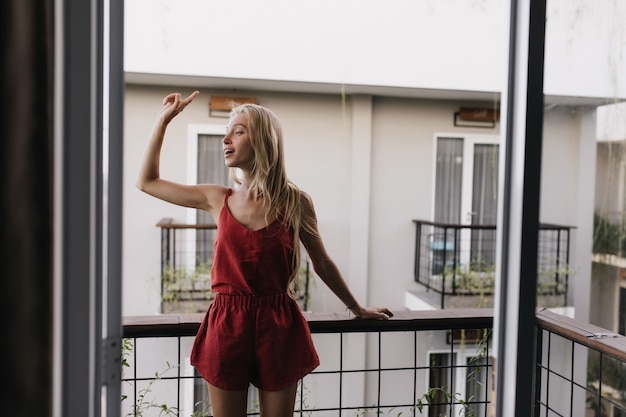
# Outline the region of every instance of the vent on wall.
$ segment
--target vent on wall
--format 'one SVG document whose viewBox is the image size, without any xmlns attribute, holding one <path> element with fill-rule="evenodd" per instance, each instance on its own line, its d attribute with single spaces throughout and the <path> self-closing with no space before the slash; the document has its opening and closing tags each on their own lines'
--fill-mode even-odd
<svg viewBox="0 0 626 417">
<path fill-rule="evenodd" d="M 250 97 L 240 97 L 218 96 L 211 96 L 209 103 L 209 116 L 216 117 L 228 117 L 231 109 L 239 105 L 251 103 L 252 104 L 256 104 L 257 102 L 256 98 Z"/>
<path fill-rule="evenodd" d="M 469 127 L 490 128 L 494 128 L 499 120 L 499 110 L 492 108 L 475 108 L 461 107 L 460 110 L 454 113 L 454 126 L 459 127 Z"/>
</svg>

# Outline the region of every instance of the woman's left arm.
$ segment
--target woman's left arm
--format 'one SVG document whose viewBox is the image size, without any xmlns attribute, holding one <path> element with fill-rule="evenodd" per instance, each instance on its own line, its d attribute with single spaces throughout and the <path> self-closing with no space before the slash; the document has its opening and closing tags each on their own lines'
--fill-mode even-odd
<svg viewBox="0 0 626 417">
<path fill-rule="evenodd" d="M 359 318 L 370 319 L 388 319 L 394 315 L 388 308 L 374 308 L 361 306 L 351 292 L 338 268 L 327 252 L 318 230 L 317 223 L 317 219 L 312 201 L 309 196 L 303 193 L 301 200 L 302 226 L 300 232 L 300 238 L 311 260 L 314 269 L 316 273 L 331 290 L 346 306 L 349 310 Z"/>
</svg>

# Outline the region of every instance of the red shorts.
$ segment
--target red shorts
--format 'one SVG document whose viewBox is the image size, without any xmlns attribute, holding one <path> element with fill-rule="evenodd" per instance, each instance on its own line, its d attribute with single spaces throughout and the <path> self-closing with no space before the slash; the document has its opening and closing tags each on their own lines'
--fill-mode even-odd
<svg viewBox="0 0 626 417">
<path fill-rule="evenodd" d="M 228 390 L 244 390 L 251 383 L 260 389 L 270 391 L 280 390 L 296 382 L 309 373 L 319 365 L 319 359 L 314 347 L 308 325 L 295 301 L 285 293 L 266 296 L 217 294 L 198 331 L 191 355 L 191 363 L 207 382 L 217 387 Z"/>
</svg>

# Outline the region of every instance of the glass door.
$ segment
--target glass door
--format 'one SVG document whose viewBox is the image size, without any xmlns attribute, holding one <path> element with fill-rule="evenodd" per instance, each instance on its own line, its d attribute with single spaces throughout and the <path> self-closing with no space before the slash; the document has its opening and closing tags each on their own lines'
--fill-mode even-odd
<svg viewBox="0 0 626 417">
<path fill-rule="evenodd" d="M 462 212 L 465 216 L 460 223 L 476 226 L 495 226 L 497 213 L 498 168 L 499 148 L 496 141 L 488 141 L 483 138 L 465 139 L 465 152 L 466 158 L 471 158 L 467 165 L 472 171 L 463 176 L 467 183 L 464 187 L 465 195 L 462 204 Z M 495 259 L 495 242 L 496 234 L 495 227 L 486 229 L 476 228 L 466 232 L 461 242 L 465 242 L 463 263 L 470 266 L 471 271 L 484 272 L 493 270 Z"/>
<path fill-rule="evenodd" d="M 462 225 L 495 225 L 497 209 L 498 153 L 498 138 L 494 136 L 465 135 L 461 137 L 451 137 L 441 136 L 437 137 L 436 156 L 434 219 L 437 222 Z M 492 268 L 495 257 L 495 229 L 461 229 L 460 234 L 446 236 L 446 246 L 450 246 L 447 242 L 454 242 L 454 248 L 450 248 L 456 255 L 461 266 L 477 268 L 483 271 L 488 268 Z"/>
</svg>

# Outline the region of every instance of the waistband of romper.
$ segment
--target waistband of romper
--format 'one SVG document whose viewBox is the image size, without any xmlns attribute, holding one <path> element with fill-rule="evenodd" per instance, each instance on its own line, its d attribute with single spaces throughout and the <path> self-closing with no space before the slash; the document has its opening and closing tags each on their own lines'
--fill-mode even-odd
<svg viewBox="0 0 626 417">
<path fill-rule="evenodd" d="M 217 306 L 230 306 L 246 308 L 247 307 L 257 307 L 278 306 L 283 305 L 293 299 L 289 295 L 287 292 L 275 294 L 267 295 L 241 294 L 232 294 L 216 293 L 213 302 Z"/>
</svg>

